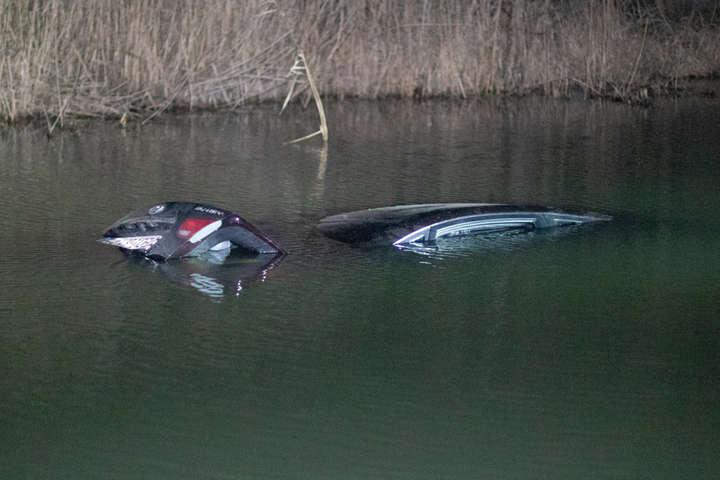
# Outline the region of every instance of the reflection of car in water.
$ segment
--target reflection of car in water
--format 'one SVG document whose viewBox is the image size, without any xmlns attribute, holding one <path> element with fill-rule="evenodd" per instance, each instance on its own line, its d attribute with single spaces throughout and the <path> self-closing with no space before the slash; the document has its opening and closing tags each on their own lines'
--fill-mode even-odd
<svg viewBox="0 0 720 480">
<path fill-rule="evenodd" d="M 285 254 L 260 254 L 255 256 L 235 255 L 226 250 L 220 254 L 210 252 L 198 257 L 188 258 L 177 261 L 158 262 L 147 257 L 134 255 L 129 256 L 128 260 L 140 266 L 148 268 L 161 274 L 172 282 L 193 288 L 199 292 L 214 299 L 220 299 L 232 296 L 238 296 L 247 286 L 257 282 L 264 282 L 269 276 L 271 271 L 282 262 Z"/>
<path fill-rule="evenodd" d="M 185 202 L 168 202 L 130 213 L 110 226 L 98 241 L 119 248 L 130 256 L 142 259 L 174 281 L 191 286 L 207 295 L 218 298 L 241 291 L 245 282 L 255 279 L 264 280 L 267 272 L 279 264 L 285 253 L 279 245 L 238 214 L 215 206 Z M 510 231 L 520 232 L 611 220 L 608 216 L 590 213 L 577 213 L 545 207 L 498 204 L 422 204 L 375 208 L 330 216 L 320 220 L 317 229 L 327 237 L 341 242 L 375 245 L 392 245 L 400 249 L 422 252 L 428 247 L 436 248 L 440 240 Z"/>
</svg>

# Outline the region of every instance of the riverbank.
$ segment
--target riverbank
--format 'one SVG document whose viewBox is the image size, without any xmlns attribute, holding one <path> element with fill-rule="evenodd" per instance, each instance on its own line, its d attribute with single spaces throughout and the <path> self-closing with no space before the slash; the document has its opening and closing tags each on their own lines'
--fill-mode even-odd
<svg viewBox="0 0 720 480">
<path fill-rule="evenodd" d="M 589 2 L 484 0 L 457 2 L 429 2 L 289 0 L 285 2 L 214 0 L 198 3 L 191 0 L 134 2 L 85 2 L 0 0 L 0 120 L 8 125 L 26 118 L 44 118 L 53 124 L 67 116 L 144 118 L 171 109 L 233 108 L 248 102 L 279 100 L 286 94 L 289 84 L 288 72 L 298 49 L 305 52 L 323 96 L 368 98 L 449 96 L 463 98 L 492 94 L 602 97 L 641 102 L 677 92 L 687 78 L 710 77 L 720 72 L 720 8 L 716 2 L 701 1 L 668 9 L 662 1 L 638 7 L 638 2 L 611 0 Z"/>
</svg>

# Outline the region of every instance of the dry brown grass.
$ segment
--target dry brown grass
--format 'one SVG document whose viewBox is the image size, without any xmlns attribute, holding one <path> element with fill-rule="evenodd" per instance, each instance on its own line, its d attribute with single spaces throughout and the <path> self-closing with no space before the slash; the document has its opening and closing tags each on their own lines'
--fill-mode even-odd
<svg viewBox="0 0 720 480">
<path fill-rule="evenodd" d="M 531 92 L 560 96 L 579 90 L 589 94 L 629 97 L 646 87 L 661 86 L 688 76 L 701 76 L 720 72 L 720 6 L 709 1 L 704 11 L 670 21 L 658 10 L 631 7 L 638 2 L 615 0 L 590 0 L 586 2 L 513 0 L 471 0 L 452 2 L 381 0 L 203 0 L 99 0 L 79 2 L 67 0 L 0 0 L 0 118 L 10 123 L 27 116 L 44 116 L 52 126 L 61 123 L 65 115 L 120 116 L 127 114 L 143 121 L 170 108 L 234 107 L 246 101 L 280 99 L 287 90 L 287 69 L 299 49 L 307 54 L 323 95 L 368 97 L 449 95 L 463 97 L 491 93 L 524 94 Z"/>
</svg>

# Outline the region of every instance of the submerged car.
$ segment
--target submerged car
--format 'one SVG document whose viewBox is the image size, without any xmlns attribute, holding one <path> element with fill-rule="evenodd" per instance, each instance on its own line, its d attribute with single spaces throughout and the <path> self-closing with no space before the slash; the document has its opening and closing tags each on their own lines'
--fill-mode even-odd
<svg viewBox="0 0 720 480">
<path fill-rule="evenodd" d="M 446 203 L 442 204 L 428 204 L 406 205 L 368 209 L 334 215 L 321 219 L 317 226 L 318 230 L 328 237 L 341 242 L 350 243 L 381 244 L 398 246 L 413 245 L 430 245 L 443 238 L 488 233 L 509 230 L 526 230 L 543 229 L 610 220 L 610 216 L 594 213 L 580 213 L 540 206 L 530 206 L 503 204 L 473 203 Z"/>
<path fill-rule="evenodd" d="M 126 253 L 139 254 L 155 260 L 168 260 L 174 258 L 195 257 L 207 254 L 222 255 L 234 248 L 249 255 L 270 254 L 284 254 L 284 250 L 270 238 L 238 214 L 222 208 L 205 204 L 186 202 L 166 202 L 132 212 L 111 225 L 98 241 L 101 243 L 117 247 Z"/>
</svg>

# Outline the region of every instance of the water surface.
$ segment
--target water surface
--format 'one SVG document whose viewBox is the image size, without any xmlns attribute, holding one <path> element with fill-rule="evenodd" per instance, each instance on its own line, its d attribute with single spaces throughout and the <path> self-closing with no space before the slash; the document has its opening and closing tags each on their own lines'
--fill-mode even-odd
<svg viewBox="0 0 720 480">
<path fill-rule="evenodd" d="M 0 478 L 17 478 L 279 478 L 535 478 L 716 478 L 720 473 L 720 174 L 720 102 L 713 100 L 681 100 L 642 109 L 613 104 L 524 100 L 511 102 L 347 103 L 329 105 L 330 145 L 326 150 L 311 142 L 286 147 L 282 141 L 306 134 L 315 123 L 311 111 L 293 110 L 279 118 L 274 109 L 260 107 L 229 114 L 164 117 L 138 130 L 101 122 L 47 139 L 41 130 L 0 131 Z M 457 240 L 446 248 L 418 252 L 350 247 L 321 237 L 311 228 L 320 217 L 344 211 L 394 204 L 467 201 L 535 203 L 600 211 L 616 217 L 611 224 L 550 234 L 506 235 Z M 290 254 L 267 273 L 245 273 L 239 286 L 222 285 L 227 268 L 179 263 L 167 269 L 127 260 L 115 250 L 94 243 L 103 228 L 128 211 L 169 199 L 209 202 L 239 211 L 287 248 Z"/>
</svg>

